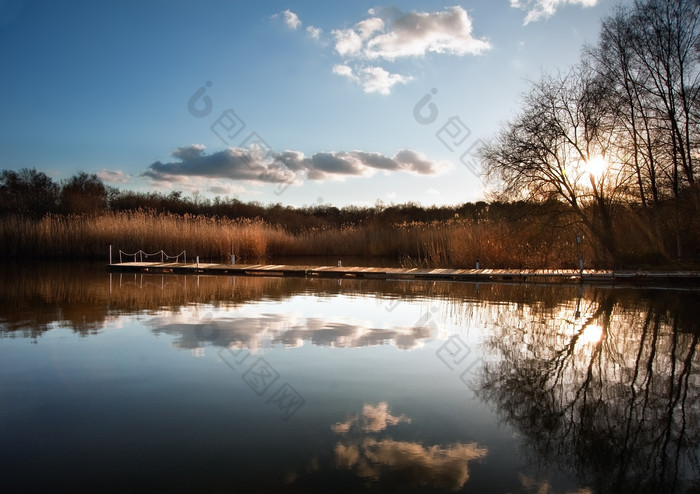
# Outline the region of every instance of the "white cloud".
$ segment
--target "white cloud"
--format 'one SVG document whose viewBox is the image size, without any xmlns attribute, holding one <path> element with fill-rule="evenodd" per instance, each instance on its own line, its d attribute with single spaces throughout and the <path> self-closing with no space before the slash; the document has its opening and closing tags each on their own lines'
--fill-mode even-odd
<svg viewBox="0 0 700 494">
<path fill-rule="evenodd" d="M 308 36 L 313 39 L 317 40 L 321 38 L 320 37 L 323 31 L 322 29 L 314 26 L 307 26 L 306 31 Z"/>
<path fill-rule="evenodd" d="M 369 16 L 349 28 L 332 30 L 335 41 L 334 47 L 337 54 L 344 58 L 345 62 L 334 67 L 332 72 L 346 77 L 361 85 L 366 93 L 389 94 L 396 84 L 404 84 L 412 80 L 410 76 L 394 73 L 377 64 L 383 62 L 392 62 L 399 58 L 422 57 L 429 53 L 446 54 L 459 56 L 481 54 L 492 47 L 487 40 L 474 38 L 472 31 L 472 23 L 465 9 L 459 6 L 436 12 L 414 12 L 405 13 L 396 8 L 369 9 Z M 367 65 L 366 60 L 373 60 L 373 65 Z"/>
<path fill-rule="evenodd" d="M 353 70 L 350 66 L 342 64 L 336 64 L 332 70 L 333 73 L 339 75 L 349 78 L 353 80 L 359 81 L 359 78 L 354 75 Z"/>
<path fill-rule="evenodd" d="M 342 63 L 334 64 L 332 72 L 347 78 L 360 85 L 366 93 L 390 94 L 396 84 L 405 84 L 413 79 L 410 75 L 396 73 L 383 65 L 400 59 L 422 57 L 432 53 L 456 56 L 479 55 L 490 49 L 491 45 L 486 39 L 474 37 L 471 19 L 462 6 L 453 6 L 442 11 L 426 12 L 404 12 L 394 7 L 369 9 L 367 17 L 348 28 L 335 29 L 331 31 L 335 53 L 342 58 Z M 298 16 L 288 9 L 273 17 L 282 16 L 289 28 L 297 30 L 302 24 Z M 314 26 L 308 26 L 305 31 L 310 38 L 320 40 L 323 30 Z"/>
<path fill-rule="evenodd" d="M 382 68 L 377 66 L 357 67 L 354 69 L 348 65 L 339 64 L 333 67 L 333 73 L 346 77 L 351 80 L 360 84 L 366 93 L 377 93 L 385 95 L 390 94 L 392 88 L 397 84 L 405 84 L 411 80 L 411 77 L 389 72 Z"/>
<path fill-rule="evenodd" d="M 297 30 L 302 24 L 297 14 L 287 9 L 281 13 L 282 16 L 285 23 L 289 28 L 293 30 Z"/>
<path fill-rule="evenodd" d="M 103 169 L 97 173 L 98 177 L 105 182 L 112 183 L 127 183 L 131 177 L 131 175 L 119 170 L 114 171 L 112 170 Z"/>
<path fill-rule="evenodd" d="M 510 0 L 510 7 L 517 8 L 527 12 L 524 21 L 524 25 L 543 19 L 549 18 L 555 14 L 557 9 L 565 5 L 580 5 L 583 7 L 592 7 L 598 4 L 598 0 Z"/>
<path fill-rule="evenodd" d="M 415 12 L 403 13 L 397 9 L 373 9 L 369 11 L 371 17 L 359 22 L 352 28 L 331 31 L 336 41 L 335 50 L 341 56 L 363 57 L 370 59 L 381 59 L 393 61 L 397 58 L 423 56 L 428 53 L 449 54 L 461 56 L 469 54 L 478 55 L 491 48 L 487 40 L 475 38 L 472 34 L 472 24 L 466 11 L 459 5 L 440 12 Z"/>
</svg>

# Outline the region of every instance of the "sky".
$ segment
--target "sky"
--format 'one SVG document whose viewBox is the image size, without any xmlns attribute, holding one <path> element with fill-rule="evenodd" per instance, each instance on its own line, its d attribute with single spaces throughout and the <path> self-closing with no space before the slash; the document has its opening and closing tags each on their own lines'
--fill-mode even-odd
<svg viewBox="0 0 700 494">
<path fill-rule="evenodd" d="M 624 0 L 467 0 L 460 2 L 416 0 L 379 4 L 375 1 L 263 1 L 259 2 L 152 0 L 94 1 L 0 0 L 0 169 L 37 168 L 60 182 L 80 171 L 98 174 L 107 184 L 122 190 L 176 192 L 199 198 L 223 197 L 296 206 L 402 204 L 410 201 L 425 205 L 455 205 L 488 197 L 480 177 L 479 148 L 518 112 L 521 95 L 544 73 L 567 69 L 579 61 L 582 47 L 597 40 L 601 20 Z"/>
</svg>

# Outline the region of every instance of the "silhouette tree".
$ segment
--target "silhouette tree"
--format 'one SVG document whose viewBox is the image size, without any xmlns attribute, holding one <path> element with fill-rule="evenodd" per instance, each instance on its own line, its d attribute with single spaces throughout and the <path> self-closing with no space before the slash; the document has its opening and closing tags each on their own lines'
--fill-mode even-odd
<svg viewBox="0 0 700 494">
<path fill-rule="evenodd" d="M 94 214 L 102 212 L 107 208 L 108 191 L 101 179 L 95 174 L 89 174 L 81 171 L 64 182 L 62 184 L 60 195 L 60 205 L 62 212 L 70 214 Z"/>
<path fill-rule="evenodd" d="M 29 169 L 25 168 L 18 171 L 4 170 L 0 173 L 0 211 L 5 214 L 20 214 L 30 216 L 41 217 L 47 213 L 55 212 L 58 204 L 59 188 L 57 184 L 43 172 L 38 172 L 35 168 Z"/>
<path fill-rule="evenodd" d="M 540 201 L 556 199 L 566 202 L 579 219 L 596 238 L 614 260 L 617 254 L 613 223 L 616 202 L 627 194 L 628 177 L 616 164 L 610 163 L 594 171 L 592 165 L 610 159 L 613 131 L 616 123 L 614 114 L 608 111 L 607 86 L 586 65 L 581 64 L 565 75 L 545 76 L 527 94 L 520 114 L 483 148 L 482 153 L 490 179 L 500 182 L 503 193 L 511 199 L 527 199 Z"/>
</svg>

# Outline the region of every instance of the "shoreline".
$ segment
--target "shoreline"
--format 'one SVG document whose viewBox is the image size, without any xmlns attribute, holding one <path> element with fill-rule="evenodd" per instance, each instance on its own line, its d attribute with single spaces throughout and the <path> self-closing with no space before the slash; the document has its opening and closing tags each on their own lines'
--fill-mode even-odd
<svg viewBox="0 0 700 494">
<path fill-rule="evenodd" d="M 321 266 L 274 264 L 232 264 L 198 263 L 132 262 L 107 264 L 107 269 L 111 272 L 153 274 L 184 274 L 289 277 L 324 278 L 357 278 L 362 279 L 481 282 L 582 284 L 640 286 L 700 287 L 700 271 L 597 270 L 585 269 L 583 271 L 571 269 L 490 269 L 396 268 L 357 266 Z"/>
</svg>

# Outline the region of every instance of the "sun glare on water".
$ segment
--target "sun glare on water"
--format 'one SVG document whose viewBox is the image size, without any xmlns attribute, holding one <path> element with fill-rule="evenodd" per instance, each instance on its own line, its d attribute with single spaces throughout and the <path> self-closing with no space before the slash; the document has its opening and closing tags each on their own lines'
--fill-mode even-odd
<svg viewBox="0 0 700 494">
<path fill-rule="evenodd" d="M 592 324 L 585 327 L 579 338 L 578 343 L 583 345 L 590 344 L 597 344 L 602 339 L 603 333 L 603 329 L 597 325 Z"/>
</svg>

